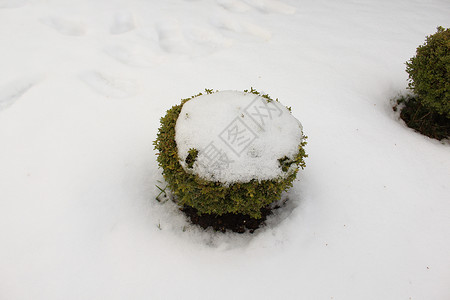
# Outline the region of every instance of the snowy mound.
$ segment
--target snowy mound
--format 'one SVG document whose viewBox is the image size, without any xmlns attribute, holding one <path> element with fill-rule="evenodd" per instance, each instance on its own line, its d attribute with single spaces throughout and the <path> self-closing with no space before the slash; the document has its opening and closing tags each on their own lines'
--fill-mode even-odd
<svg viewBox="0 0 450 300">
<path fill-rule="evenodd" d="M 295 163 L 284 172 L 280 166 L 280 160 L 294 160 L 302 139 L 302 124 L 292 115 L 288 109 L 278 102 L 270 100 L 255 94 L 235 91 L 223 91 L 194 98 L 184 104 L 176 124 L 176 133 L 175 138 L 177 145 L 180 162 L 186 172 L 192 172 L 204 179 L 226 183 L 247 182 L 253 179 L 262 180 L 268 180 L 287 176 L 296 168 Z M 190 149 L 198 150 L 194 164 L 186 163 Z"/>
</svg>

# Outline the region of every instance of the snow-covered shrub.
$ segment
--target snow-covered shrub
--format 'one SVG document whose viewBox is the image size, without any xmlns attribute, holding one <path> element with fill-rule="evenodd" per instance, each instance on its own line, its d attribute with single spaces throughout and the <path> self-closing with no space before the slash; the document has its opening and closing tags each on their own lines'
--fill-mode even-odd
<svg viewBox="0 0 450 300">
<path fill-rule="evenodd" d="M 400 116 L 408 126 L 425 135 L 440 140 L 450 137 L 450 29 L 445 29 L 439 26 L 436 33 L 427 37 L 425 43 L 417 48 L 416 55 L 406 62 L 406 70 L 409 75 L 409 81 L 408 86 L 414 93 L 396 98 L 395 100 L 394 110 L 401 109 Z"/>
<path fill-rule="evenodd" d="M 409 60 L 406 64 L 407 66 L 406 70 L 409 75 L 409 87 L 416 95 L 419 102 L 431 111 L 436 112 L 450 118 L 450 28 L 438 27 L 436 33 L 426 37 L 426 42 L 417 48 L 416 55 Z"/>
<path fill-rule="evenodd" d="M 201 94 L 182 100 L 180 105 L 173 106 L 162 119 L 155 145 L 158 155 L 157 161 L 162 168 L 164 177 L 178 204 L 195 208 L 201 214 L 222 215 L 228 213 L 239 213 L 260 219 L 262 208 L 280 199 L 281 193 L 291 187 L 299 169 L 305 166 L 305 139 L 300 122 L 292 116 L 290 110 L 268 96 L 252 90 L 241 92 L 231 91 L 215 92 L 207 89 L 205 95 Z"/>
</svg>

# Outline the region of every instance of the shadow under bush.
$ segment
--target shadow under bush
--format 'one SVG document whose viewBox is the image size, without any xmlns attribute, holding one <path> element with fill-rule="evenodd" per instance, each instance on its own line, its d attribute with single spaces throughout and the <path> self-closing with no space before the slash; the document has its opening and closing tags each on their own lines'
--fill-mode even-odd
<svg viewBox="0 0 450 300">
<path fill-rule="evenodd" d="M 396 104 L 393 108 L 395 112 L 400 109 L 400 117 L 407 125 L 409 127 L 431 138 L 441 140 L 450 137 L 450 119 L 443 115 L 431 110 L 427 107 L 423 106 L 422 102 L 417 100 L 417 96 L 409 95 L 407 96 L 403 96 L 396 100 Z"/>
</svg>

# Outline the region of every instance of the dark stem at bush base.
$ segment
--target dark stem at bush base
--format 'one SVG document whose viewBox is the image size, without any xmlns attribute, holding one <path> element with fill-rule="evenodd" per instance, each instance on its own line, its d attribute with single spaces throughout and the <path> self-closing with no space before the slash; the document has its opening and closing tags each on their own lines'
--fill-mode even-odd
<svg viewBox="0 0 450 300">
<path fill-rule="evenodd" d="M 228 230 L 242 234 L 246 232 L 254 233 L 255 230 L 265 225 L 266 218 L 274 212 L 272 211 L 281 207 L 277 205 L 274 207 L 269 206 L 261 208 L 261 218 L 259 219 L 253 218 L 247 215 L 241 214 L 228 213 L 221 215 L 205 214 L 199 215 L 197 209 L 186 205 L 180 210 L 185 213 L 192 223 L 198 225 L 204 229 L 211 227 L 216 231 L 225 232 Z"/>
<path fill-rule="evenodd" d="M 450 137 L 450 119 L 436 112 L 431 111 L 425 107 L 413 96 L 409 96 L 407 97 L 403 97 L 397 100 L 397 104 L 405 104 L 400 113 L 401 120 L 404 120 L 407 126 L 431 138 L 441 140 Z M 395 112 L 397 109 L 397 105 L 393 107 Z"/>
</svg>

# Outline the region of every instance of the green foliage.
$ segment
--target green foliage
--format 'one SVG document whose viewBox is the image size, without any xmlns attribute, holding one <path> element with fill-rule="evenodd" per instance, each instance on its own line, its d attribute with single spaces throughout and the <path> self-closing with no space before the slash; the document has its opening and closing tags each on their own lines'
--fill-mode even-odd
<svg viewBox="0 0 450 300">
<path fill-rule="evenodd" d="M 427 37 L 425 43 L 417 48 L 416 55 L 409 60 L 406 64 L 406 70 L 409 75 L 409 88 L 413 90 L 423 107 L 442 115 L 450 118 L 450 28 L 438 27 L 436 33 Z"/>
<path fill-rule="evenodd" d="M 158 185 L 154 185 L 160 190 L 160 193 L 156 196 L 156 200 L 159 202 L 163 202 L 162 201 L 160 198 L 162 194 L 164 198 L 167 198 L 167 194 L 165 190 L 166 190 L 167 187 L 164 188 L 164 189 L 158 186 Z"/>
<path fill-rule="evenodd" d="M 198 155 L 198 150 L 194 148 L 191 148 L 188 152 L 188 156 L 187 156 L 185 161 L 188 167 L 189 168 L 193 168 L 193 165 Z"/>
<path fill-rule="evenodd" d="M 290 160 L 286 155 L 285 157 L 278 159 L 280 166 L 284 172 L 287 172 L 290 167 L 294 161 Z"/>
<path fill-rule="evenodd" d="M 183 105 L 189 100 L 201 95 L 201 93 L 192 97 L 182 100 L 180 105 L 173 106 L 161 120 L 161 125 L 154 144 L 157 151 L 157 159 L 169 188 L 175 196 L 179 206 L 189 206 L 197 209 L 200 214 L 222 215 L 226 213 L 240 213 L 248 215 L 254 218 L 261 218 L 261 209 L 275 201 L 279 200 L 282 192 L 290 188 L 300 167 L 304 169 L 305 165 L 304 158 L 307 157 L 304 149 L 306 142 L 302 141 L 298 148 L 298 152 L 293 162 L 286 158 L 279 160 L 281 169 L 291 172 L 284 178 L 260 181 L 254 180 L 243 183 L 236 183 L 226 186 L 218 182 L 207 181 L 194 174 L 186 172 L 179 162 L 178 151 L 175 139 L 175 126 Z M 192 166 L 198 154 L 198 150 L 190 148 L 187 164 Z M 289 169 L 286 165 L 296 164 L 295 168 Z M 213 90 L 206 90 L 207 94 L 211 94 Z M 252 89 L 252 93 L 257 92 Z"/>
</svg>

